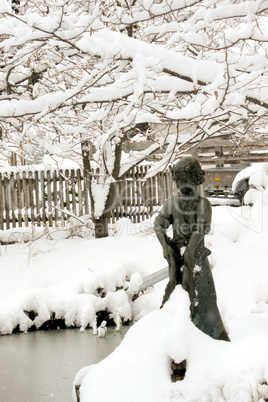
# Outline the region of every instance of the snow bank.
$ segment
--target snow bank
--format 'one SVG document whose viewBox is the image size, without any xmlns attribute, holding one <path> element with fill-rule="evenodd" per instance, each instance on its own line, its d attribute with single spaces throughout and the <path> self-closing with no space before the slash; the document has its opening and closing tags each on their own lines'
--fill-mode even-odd
<svg viewBox="0 0 268 402">
<path fill-rule="evenodd" d="M 15 328 L 24 331 L 34 326 L 38 328 L 50 318 L 64 319 L 66 326 L 90 327 L 96 329 L 96 316 L 99 311 L 107 310 L 118 329 L 123 321 L 138 320 L 160 306 L 166 281 L 157 284 L 136 296 L 142 278 L 166 266 L 166 262 L 162 255 L 162 250 L 153 232 L 153 218 L 140 224 L 133 224 L 127 219 L 121 219 L 113 231 L 114 236 L 105 239 L 81 238 L 67 238 L 71 231 L 56 231 L 44 234 L 38 231 L 34 232 L 0 233 L 2 240 L 16 239 L 27 240 L 29 243 L 19 243 L 1 247 L 0 284 L 0 334 L 10 334 Z M 235 319 L 255 315 L 263 315 L 267 320 L 268 308 L 268 272 L 266 266 L 266 248 L 268 232 L 268 216 L 267 205 L 258 202 L 252 207 L 243 207 L 235 208 L 227 206 L 213 207 L 213 218 L 212 231 L 206 238 L 206 245 L 213 252 L 209 258 L 217 291 L 219 308 L 226 326 Z M 265 191 L 261 196 L 262 201 L 266 199 Z"/>
<path fill-rule="evenodd" d="M 97 365 L 91 366 L 78 373 L 75 383 L 82 383 L 80 390 L 81 402 L 91 401 L 98 402 L 115 401 L 119 402 L 134 401 L 158 402 L 177 400 L 190 402 L 203 401 L 234 401 L 250 401 L 258 396 L 266 398 L 268 394 L 268 336 L 262 337 L 250 337 L 230 343 L 222 341 L 216 341 L 199 331 L 192 323 L 189 317 L 189 299 L 187 293 L 178 285 L 170 300 L 165 305 L 163 309 L 152 312 L 137 323 L 129 330 L 120 346 L 109 356 Z M 185 380 L 172 383 L 171 378 L 171 360 L 179 362 L 184 359 L 188 362 Z"/>
<path fill-rule="evenodd" d="M 268 164 L 266 163 L 255 163 L 250 166 L 242 170 L 236 175 L 232 184 L 232 190 L 234 193 L 238 183 L 238 182 L 244 179 L 249 179 L 249 185 L 253 185 L 256 189 L 260 190 L 267 187 L 268 183 Z"/>
<path fill-rule="evenodd" d="M 99 240 L 91 238 L 68 238 L 70 230 L 60 232 L 56 230 L 48 232 L 27 230 L 0 232 L 1 241 L 23 241 L 10 245 L 2 246 L 0 272 L 0 334 L 11 334 L 14 329 L 26 331 L 33 326 L 39 328 L 47 321 L 51 319 L 63 319 L 67 327 L 92 327 L 95 332 L 97 315 L 101 311 L 106 311 L 120 330 L 121 323 L 141 317 L 156 308 L 160 306 L 160 298 L 151 296 L 163 292 L 164 283 L 140 295 L 139 300 L 132 300 L 143 277 L 163 267 L 164 262 L 161 249 L 156 247 L 157 241 L 151 234 L 147 234 L 149 226 L 152 232 L 152 220 L 134 226 L 129 219 L 122 219 L 113 230 L 114 237 Z"/>
</svg>

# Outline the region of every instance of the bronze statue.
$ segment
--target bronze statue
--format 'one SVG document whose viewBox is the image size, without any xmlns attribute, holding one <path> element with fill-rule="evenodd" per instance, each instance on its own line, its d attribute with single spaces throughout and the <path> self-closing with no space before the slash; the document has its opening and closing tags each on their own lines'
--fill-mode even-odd
<svg viewBox="0 0 268 402">
<path fill-rule="evenodd" d="M 216 293 L 213 278 L 207 257 L 211 252 L 204 246 L 204 236 L 210 231 L 211 219 L 211 206 L 208 199 L 199 195 L 196 187 L 204 182 L 204 173 L 198 161 L 191 157 L 181 158 L 172 171 L 172 176 L 178 188 L 178 194 L 166 200 L 155 220 L 154 226 L 157 237 L 163 248 L 163 254 L 169 265 L 169 282 L 166 288 L 162 305 L 168 300 L 176 285 L 180 284 L 188 292 L 191 304 L 191 318 L 196 327 L 214 339 L 230 341 L 225 329 L 217 306 Z M 173 232 L 172 240 L 167 234 L 167 230 L 172 224 Z"/>
</svg>

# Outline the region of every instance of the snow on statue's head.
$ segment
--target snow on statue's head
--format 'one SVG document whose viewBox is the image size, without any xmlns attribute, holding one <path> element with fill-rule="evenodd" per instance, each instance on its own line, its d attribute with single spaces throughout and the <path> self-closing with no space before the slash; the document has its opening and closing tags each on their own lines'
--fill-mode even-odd
<svg viewBox="0 0 268 402">
<path fill-rule="evenodd" d="M 192 184 L 197 186 L 202 184 L 204 182 L 205 178 L 205 173 L 202 169 L 200 164 L 195 158 L 191 157 L 186 157 L 181 159 L 175 164 L 175 165 L 171 172 L 172 172 L 172 176 L 175 181 L 176 181 L 177 177 L 178 179 L 182 173 L 186 174 L 188 178 L 191 182 Z"/>
</svg>

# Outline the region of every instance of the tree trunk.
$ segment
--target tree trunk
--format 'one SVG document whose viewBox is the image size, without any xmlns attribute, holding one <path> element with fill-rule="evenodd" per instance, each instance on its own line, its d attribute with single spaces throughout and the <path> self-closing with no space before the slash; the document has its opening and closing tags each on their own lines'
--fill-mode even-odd
<svg viewBox="0 0 268 402">
<path fill-rule="evenodd" d="M 105 207 L 103 213 L 100 217 L 99 219 L 94 219 L 95 231 L 95 237 L 98 238 L 108 237 L 108 227 L 116 202 L 116 185 L 115 183 L 111 183 L 109 193 L 106 200 Z"/>
<path fill-rule="evenodd" d="M 108 195 L 105 204 L 104 210 L 101 216 L 97 220 L 94 216 L 95 202 L 93 196 L 91 187 L 92 173 L 90 163 L 90 148 L 92 147 L 92 143 L 88 140 L 82 140 L 81 145 L 82 154 L 84 173 L 84 177 L 89 179 L 88 187 L 91 206 L 91 214 L 92 218 L 95 228 L 95 237 L 98 238 L 108 237 L 108 228 L 109 222 L 115 206 L 117 197 L 116 187 L 116 183 L 111 183 Z M 122 147 L 121 143 L 116 146 L 115 155 L 115 166 L 113 174 L 113 178 L 117 179 L 120 167 Z"/>
<path fill-rule="evenodd" d="M 108 226 L 110 218 L 110 214 L 106 214 L 108 213 L 104 214 L 98 219 L 94 219 L 95 231 L 95 238 L 101 238 L 108 237 Z"/>
</svg>

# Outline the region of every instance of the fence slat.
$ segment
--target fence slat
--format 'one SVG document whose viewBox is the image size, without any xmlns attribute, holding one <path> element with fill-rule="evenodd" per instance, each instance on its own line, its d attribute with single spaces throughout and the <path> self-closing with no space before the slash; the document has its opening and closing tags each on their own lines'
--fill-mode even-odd
<svg viewBox="0 0 268 402">
<path fill-rule="evenodd" d="M 23 172 L 23 184 L 24 202 L 25 207 L 24 210 L 24 216 L 25 226 L 29 226 L 29 219 L 30 201 L 30 197 L 29 180 L 29 176 L 28 176 L 27 172 Z"/>
<path fill-rule="evenodd" d="M 17 196 L 18 214 L 18 226 L 21 227 L 22 227 L 23 218 L 22 217 L 22 212 L 24 203 L 23 198 L 22 180 L 21 175 L 20 173 L 16 173 L 17 191 Z"/>
<path fill-rule="evenodd" d="M 12 227 L 15 228 L 16 226 L 16 219 L 17 203 L 17 199 L 16 194 L 17 188 L 16 183 L 14 179 L 14 174 L 13 171 L 10 175 L 10 179 L 11 195 L 11 207 L 12 223 Z"/>
<path fill-rule="evenodd" d="M 149 219 L 150 215 L 151 217 L 151 213 L 152 195 L 152 185 L 151 178 L 147 178 L 145 183 L 146 183 L 146 219 Z M 149 169 L 146 165 L 145 172 L 146 175 Z"/>
<path fill-rule="evenodd" d="M 72 211 L 74 215 L 77 215 L 76 200 L 76 185 L 75 172 L 72 168 L 71 173 L 71 178 L 70 176 L 71 183 L 71 187 L 72 205 Z"/>
<path fill-rule="evenodd" d="M 5 176 L 4 181 L 5 193 L 4 191 L 5 197 L 5 214 L 6 228 L 9 229 L 10 227 L 10 211 L 11 207 L 10 186 L 10 181 L 6 174 Z"/>
<path fill-rule="evenodd" d="M 65 217 L 64 212 L 64 193 L 63 176 L 63 172 L 61 169 L 59 172 L 59 192 L 60 204 L 61 214 L 60 212 L 61 220 L 61 226 L 64 226 Z"/>
<path fill-rule="evenodd" d="M 136 184 L 136 188 L 137 206 L 137 215 L 136 213 L 137 218 L 137 222 L 140 223 L 141 221 L 141 183 L 140 179 L 141 179 L 140 171 L 140 167 L 138 166 L 136 170 L 135 178 Z"/>
<path fill-rule="evenodd" d="M 135 172 L 133 168 L 131 171 L 131 185 L 132 205 L 132 212 L 131 217 L 133 222 L 136 223 L 137 219 L 136 220 L 136 216 L 137 210 L 136 212 L 137 206 L 137 198 L 136 187 Z"/>
<path fill-rule="evenodd" d="M 35 220 L 37 224 L 37 226 L 40 226 L 41 222 L 40 209 L 40 193 L 39 184 L 40 182 L 38 172 L 37 170 L 34 175 L 34 183 L 35 201 Z"/>
<path fill-rule="evenodd" d="M 127 186 L 126 187 L 126 210 L 124 216 L 131 216 L 132 212 L 131 194 L 131 187 L 130 176 L 130 172 L 128 172 L 126 176 L 127 181 L 126 182 Z"/>
<path fill-rule="evenodd" d="M 90 183 L 89 172 L 85 173 L 84 171 L 83 176 L 83 187 L 84 201 L 85 207 L 84 205 L 85 214 L 88 215 L 89 213 L 89 204 L 90 206 L 89 197 L 89 187 Z"/>
<path fill-rule="evenodd" d="M 4 230 L 5 226 L 4 228 L 4 190 L 3 177 L 1 172 L 0 175 L 0 229 L 3 230 Z"/>
<path fill-rule="evenodd" d="M 40 173 L 40 181 L 41 187 L 40 185 L 41 195 L 41 204 L 42 212 L 41 216 L 44 227 L 46 224 L 46 199 L 45 180 L 44 173 L 42 170 Z"/>
<path fill-rule="evenodd" d="M 66 203 L 66 207 L 67 211 L 71 212 L 70 211 L 70 194 L 69 177 L 69 170 L 66 169 L 64 173 L 65 183 L 65 194 L 66 200 L 65 198 Z"/>
<path fill-rule="evenodd" d="M 144 179 L 145 173 L 144 166 L 140 166 L 140 176 L 141 182 L 140 182 L 141 200 L 141 209 L 142 207 L 141 214 L 140 213 L 142 222 L 145 218 L 145 196 L 145 184 Z"/>
<path fill-rule="evenodd" d="M 153 214 L 154 212 L 154 206 L 157 206 L 156 188 L 156 176 L 155 176 L 151 178 L 152 188 L 152 196 L 151 209 L 150 213 Z"/>
<path fill-rule="evenodd" d="M 52 184 L 51 176 L 51 172 L 49 171 L 47 171 L 47 202 L 48 218 L 49 226 L 51 226 L 53 225 L 52 214 L 52 197 L 51 182 Z"/>
<path fill-rule="evenodd" d="M 52 193 L 53 209 L 54 223 L 56 227 L 59 225 L 59 219 L 58 202 L 58 192 L 57 187 L 58 181 L 57 172 L 55 171 L 53 171 L 52 180 Z"/>
<path fill-rule="evenodd" d="M 79 170 L 77 170 L 77 182 L 78 200 L 78 216 L 80 216 L 84 215 L 83 212 L 82 192 L 82 182 L 81 171 Z"/>
<path fill-rule="evenodd" d="M 29 196 L 30 212 L 30 218 L 32 225 L 35 221 L 35 209 L 34 192 L 34 182 L 33 173 L 31 172 L 29 172 L 29 189 L 28 187 L 29 192 Z"/>
</svg>

